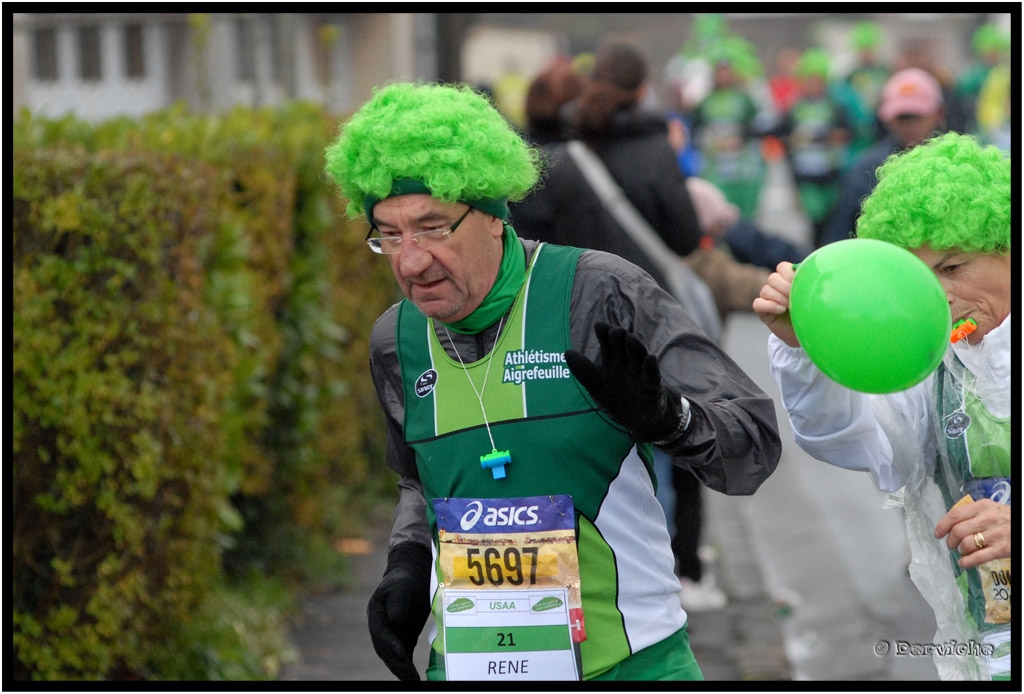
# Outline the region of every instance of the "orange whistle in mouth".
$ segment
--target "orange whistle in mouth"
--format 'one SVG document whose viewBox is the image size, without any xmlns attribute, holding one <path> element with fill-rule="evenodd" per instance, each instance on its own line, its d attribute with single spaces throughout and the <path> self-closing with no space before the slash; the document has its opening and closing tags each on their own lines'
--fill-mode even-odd
<svg viewBox="0 0 1024 694">
<path fill-rule="evenodd" d="M 973 318 L 959 320 L 953 327 L 950 339 L 951 344 L 955 343 L 965 338 L 977 329 L 977 325 Z"/>
</svg>

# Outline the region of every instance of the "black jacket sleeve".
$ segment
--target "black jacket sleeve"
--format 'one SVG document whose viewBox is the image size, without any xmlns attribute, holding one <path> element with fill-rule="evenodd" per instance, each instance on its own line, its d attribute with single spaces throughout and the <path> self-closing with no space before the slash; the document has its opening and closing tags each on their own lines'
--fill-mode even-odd
<svg viewBox="0 0 1024 694">
<path fill-rule="evenodd" d="M 661 446 L 678 466 L 690 469 L 704 485 L 728 495 L 752 495 L 763 481 L 775 470 L 782 453 L 774 402 L 716 343 L 706 336 L 676 301 L 641 270 L 609 254 L 590 252 L 581 255 L 572 297 L 571 332 L 573 347 L 595 362 L 600 360 L 600 347 L 592 326 L 601 321 L 621 326 L 636 335 L 653 355 L 657 356 L 664 385 L 690 402 L 692 420 L 686 433 L 675 442 Z"/>
</svg>

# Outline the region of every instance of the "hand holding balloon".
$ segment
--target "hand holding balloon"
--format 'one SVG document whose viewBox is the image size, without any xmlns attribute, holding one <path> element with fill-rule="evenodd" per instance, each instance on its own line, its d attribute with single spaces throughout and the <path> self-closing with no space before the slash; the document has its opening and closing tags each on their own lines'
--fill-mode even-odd
<svg viewBox="0 0 1024 694">
<path fill-rule="evenodd" d="M 801 346 L 820 371 L 847 388 L 870 393 L 889 393 L 910 388 L 931 374 L 941 361 L 949 341 L 951 317 L 944 290 L 931 269 L 915 255 L 895 244 L 869 239 L 853 239 L 827 244 L 806 258 L 795 273 L 781 264 L 752 306 L 769 328 L 790 346 Z"/>
<path fill-rule="evenodd" d="M 762 289 L 758 298 L 753 301 L 752 307 L 754 311 L 773 333 L 780 338 L 783 342 L 792 347 L 799 347 L 800 343 L 795 334 L 789 312 L 792 283 L 795 273 L 795 267 L 792 263 L 784 261 L 778 264 L 776 271 L 769 276 L 767 283 Z"/>
</svg>

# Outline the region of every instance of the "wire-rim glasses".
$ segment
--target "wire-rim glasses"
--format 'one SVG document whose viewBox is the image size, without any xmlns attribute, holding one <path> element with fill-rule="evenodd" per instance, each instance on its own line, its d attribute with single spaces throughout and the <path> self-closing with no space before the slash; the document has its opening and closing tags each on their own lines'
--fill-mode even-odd
<svg viewBox="0 0 1024 694">
<path fill-rule="evenodd" d="M 468 207 L 466 211 L 454 222 L 450 225 L 414 233 L 409 238 L 424 250 L 439 246 L 447 242 L 458 227 L 474 208 Z M 372 222 L 371 227 L 365 239 L 366 243 L 374 253 L 387 255 L 400 253 L 404 238 L 401 234 L 384 235 Z"/>
</svg>

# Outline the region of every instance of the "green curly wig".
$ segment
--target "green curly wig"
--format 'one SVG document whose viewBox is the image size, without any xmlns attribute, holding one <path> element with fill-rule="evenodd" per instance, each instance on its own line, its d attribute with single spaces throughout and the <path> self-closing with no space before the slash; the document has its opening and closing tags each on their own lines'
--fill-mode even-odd
<svg viewBox="0 0 1024 694">
<path fill-rule="evenodd" d="M 1009 33 L 1003 31 L 995 25 L 991 24 L 984 24 L 975 31 L 972 37 L 972 49 L 976 55 L 983 55 L 990 52 L 996 52 L 1000 54 L 1005 54 L 1009 53 L 1011 46 L 1011 41 Z"/>
<path fill-rule="evenodd" d="M 1011 224 L 1011 162 L 1004 152 L 993 146 L 983 146 L 972 136 L 948 133 L 926 141 L 906 152 L 890 156 L 877 171 L 878 183 L 869 197 L 864 201 L 856 232 L 858 237 L 884 240 L 911 249 L 927 245 L 936 250 L 958 249 L 963 251 L 989 253 L 1009 251 Z"/>
<path fill-rule="evenodd" d="M 373 204 L 391 195 L 422 191 L 446 202 L 464 202 L 503 219 L 508 216 L 507 200 L 520 201 L 539 180 L 543 158 L 540 152 L 528 144 L 486 98 L 467 85 L 396 83 L 374 89 L 372 97 L 342 126 L 338 138 L 325 149 L 325 170 L 348 201 L 346 212 L 350 217 L 371 213 Z"/>
<path fill-rule="evenodd" d="M 812 48 L 805 51 L 800 57 L 797 63 L 795 70 L 798 77 L 805 78 L 814 75 L 827 79 L 830 71 L 831 63 L 831 59 L 829 53 L 823 49 L 819 48 Z"/>
<path fill-rule="evenodd" d="M 883 36 L 881 29 L 875 23 L 867 21 L 862 21 L 855 24 L 851 31 L 851 43 L 855 49 L 862 50 L 875 48 L 881 43 Z"/>
<path fill-rule="evenodd" d="M 713 64 L 724 63 L 729 63 L 740 77 L 744 79 L 756 78 L 764 74 L 763 67 L 758 57 L 754 45 L 741 36 L 733 35 L 722 38 L 707 50 L 705 57 Z"/>
</svg>

